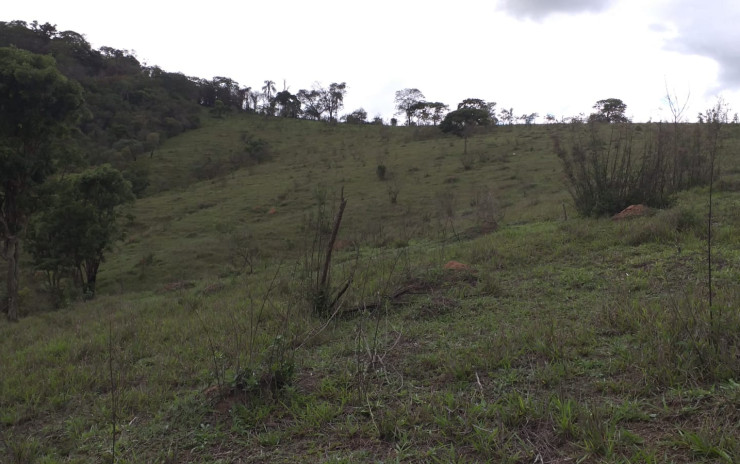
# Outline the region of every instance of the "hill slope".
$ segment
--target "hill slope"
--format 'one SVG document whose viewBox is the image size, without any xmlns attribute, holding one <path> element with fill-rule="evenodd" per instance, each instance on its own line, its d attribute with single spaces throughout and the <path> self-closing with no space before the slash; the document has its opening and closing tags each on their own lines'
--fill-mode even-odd
<svg viewBox="0 0 740 464">
<path fill-rule="evenodd" d="M 151 192 L 162 192 L 139 201 L 134 212 L 136 218 L 126 243 L 101 272 L 101 285 L 117 280 L 126 288 L 138 288 L 126 274 L 150 252 L 157 254 L 156 273 L 145 278 L 159 284 L 171 280 L 196 278 L 227 272 L 229 235 L 246 233 L 265 258 L 298 248 L 307 215 L 316 204 L 318 194 L 330 204 L 335 203 L 342 187 L 349 203 L 342 227 L 342 240 L 366 244 L 383 245 L 418 238 L 449 238 L 485 221 L 485 216 L 496 215 L 511 223 L 562 217 L 567 194 L 563 187 L 559 161 L 551 150 L 549 137 L 554 127 L 536 126 L 511 130 L 500 128 L 470 138 L 468 169 L 462 163 L 463 140 L 443 135 L 434 127 L 402 128 L 383 126 L 328 125 L 321 123 L 284 119 L 268 119 L 253 115 L 241 115 L 222 120 L 208 120 L 203 127 L 168 141 L 151 159 L 139 159 L 151 173 Z M 265 142 L 271 160 L 239 169 L 250 162 L 245 147 L 256 140 Z M 384 181 L 377 176 L 378 164 L 386 168 Z M 215 177 L 198 182 L 198 178 Z"/>
<path fill-rule="evenodd" d="M 440 135 L 434 128 L 328 125 L 299 121 L 240 116 L 204 122 L 202 128 L 168 140 L 151 158 L 140 158 L 152 174 L 151 194 L 137 203 L 127 239 L 105 262 L 99 281 L 102 296 L 60 311 L 34 314 L 13 325 L 0 320 L 0 452 L 10 462 L 530 462 L 736 462 L 740 457 L 740 316 L 738 310 L 740 263 L 737 128 L 728 125 L 714 212 L 714 306 L 706 305 L 706 188 L 680 194 L 673 208 L 623 222 L 575 217 L 549 137 L 564 127 L 549 126 L 497 128 L 469 139 L 470 159 L 461 159 L 463 140 Z M 332 290 L 353 277 L 335 315 L 313 313 L 315 283 L 324 249 L 312 247 L 318 208 L 324 198 L 330 223 L 342 187 L 348 202 L 331 273 Z M 233 256 L 254 247 L 252 273 Z M 386 166 L 385 181 L 378 175 L 378 164 Z"/>
</svg>

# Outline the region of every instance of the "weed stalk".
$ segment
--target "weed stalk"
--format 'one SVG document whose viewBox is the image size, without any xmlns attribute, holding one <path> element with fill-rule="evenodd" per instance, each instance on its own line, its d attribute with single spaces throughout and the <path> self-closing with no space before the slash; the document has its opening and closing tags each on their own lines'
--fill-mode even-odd
<svg viewBox="0 0 740 464">
<path fill-rule="evenodd" d="M 117 408 L 116 383 L 114 378 L 113 355 L 113 329 L 112 316 L 109 320 L 108 347 L 108 361 L 111 398 L 111 422 L 112 426 L 111 447 L 111 462 L 115 464 L 116 442 L 116 425 L 117 419 L 116 414 Z"/>
</svg>

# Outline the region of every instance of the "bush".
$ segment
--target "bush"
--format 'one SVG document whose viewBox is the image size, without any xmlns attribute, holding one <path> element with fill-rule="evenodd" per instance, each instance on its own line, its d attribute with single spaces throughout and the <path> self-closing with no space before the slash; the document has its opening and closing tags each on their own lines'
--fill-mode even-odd
<svg viewBox="0 0 740 464">
<path fill-rule="evenodd" d="M 150 184 L 149 177 L 149 171 L 148 167 L 142 164 L 138 164 L 134 163 L 122 172 L 123 177 L 131 183 L 132 191 L 137 198 L 142 198 L 144 195 L 146 190 Z"/>
<path fill-rule="evenodd" d="M 680 124 L 653 124 L 646 130 L 637 131 L 635 124 L 592 124 L 571 126 L 570 148 L 563 147 L 561 139 L 558 135 L 553 139 L 555 151 L 562 161 L 564 170 L 576 208 L 583 216 L 598 216 L 615 214 L 631 204 L 642 204 L 657 208 L 664 208 L 673 203 L 676 192 L 696 186 L 708 184 L 712 176 L 712 162 L 717 150 L 719 124 L 704 124 L 693 127 Z"/>
<path fill-rule="evenodd" d="M 257 138 L 248 141 L 245 148 L 245 152 L 248 156 L 249 160 L 256 164 L 259 164 L 271 160 L 271 154 L 269 145 L 267 141 L 261 138 Z"/>
<path fill-rule="evenodd" d="M 383 164 L 379 164 L 376 169 L 376 174 L 378 178 L 378 179 L 382 181 L 386 179 L 386 175 L 387 169 L 385 165 Z"/>
</svg>

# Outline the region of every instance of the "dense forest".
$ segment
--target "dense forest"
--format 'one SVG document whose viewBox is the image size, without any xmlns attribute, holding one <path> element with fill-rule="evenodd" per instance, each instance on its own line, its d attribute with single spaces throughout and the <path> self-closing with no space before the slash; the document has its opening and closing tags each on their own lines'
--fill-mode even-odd
<svg viewBox="0 0 740 464">
<path fill-rule="evenodd" d="M 84 91 L 85 110 L 79 128 L 81 135 L 73 138 L 79 145 L 79 151 L 90 164 L 110 163 L 125 172 L 140 194 L 146 186 L 146 182 L 131 164 L 139 155 L 152 150 L 166 138 L 199 126 L 200 109 L 199 103 L 208 81 L 190 78 L 181 74 L 166 72 L 157 67 L 143 66 L 131 52 L 105 47 L 95 51 L 80 33 L 72 31 L 58 31 L 54 25 L 15 21 L 0 23 L 0 47 L 16 47 L 36 54 L 51 55 L 61 73 L 80 83 Z"/>
</svg>

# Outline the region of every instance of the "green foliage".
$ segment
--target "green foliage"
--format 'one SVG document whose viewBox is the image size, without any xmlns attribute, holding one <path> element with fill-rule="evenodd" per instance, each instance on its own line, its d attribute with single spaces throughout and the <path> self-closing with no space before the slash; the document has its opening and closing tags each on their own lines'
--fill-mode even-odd
<svg viewBox="0 0 740 464">
<path fill-rule="evenodd" d="M 230 108 L 226 106 L 222 100 L 216 100 L 214 106 L 211 110 L 211 114 L 218 118 L 223 118 L 226 113 L 230 110 Z"/>
<path fill-rule="evenodd" d="M 256 164 L 259 164 L 270 160 L 271 156 L 269 144 L 266 140 L 259 138 L 255 138 L 247 141 L 246 145 L 244 150 L 250 161 Z"/>
<path fill-rule="evenodd" d="M 222 92 L 224 82 L 199 81 L 177 73 L 168 73 L 157 67 L 144 67 L 130 51 L 104 47 L 95 51 L 81 34 L 70 31 L 59 32 L 53 26 L 38 28 L 20 21 L 8 22 L 0 22 L 0 47 L 14 47 L 41 55 L 54 56 L 59 71 L 71 81 L 80 85 L 85 91 L 84 116 L 76 125 L 80 132 L 77 142 L 93 163 L 115 162 L 117 167 L 124 168 L 128 159 L 121 164 L 106 151 L 121 139 L 134 140 L 146 146 L 150 153 L 156 148 L 150 135 L 155 133 L 170 137 L 200 125 L 199 119 L 202 88 L 217 89 L 219 96 L 231 103 L 236 98 Z M 63 104 L 62 92 L 55 92 L 57 105 Z M 130 149 L 133 157 L 142 152 Z M 228 92 L 234 92 L 233 83 Z"/>
<path fill-rule="evenodd" d="M 275 101 L 278 106 L 278 116 L 289 118 L 298 118 L 301 114 L 301 103 L 297 96 L 292 94 L 286 90 L 278 92 L 275 97 Z"/>
<path fill-rule="evenodd" d="M 490 125 L 491 123 L 490 115 L 487 110 L 476 108 L 463 107 L 463 108 L 448 113 L 440 125 L 441 132 L 451 133 L 460 137 L 467 137 L 472 127 Z"/>
<path fill-rule="evenodd" d="M 411 117 L 415 119 L 415 124 L 420 125 L 427 125 L 431 122 L 435 125 L 439 123 L 443 118 L 444 114 L 448 108 L 448 106 L 440 102 L 433 102 L 419 101 L 411 105 L 407 112 L 411 114 Z"/>
<path fill-rule="evenodd" d="M 73 275 L 73 281 L 81 286 L 84 293 L 94 295 L 98 270 L 106 252 L 114 242 L 122 238 L 122 230 L 118 222 L 121 212 L 121 206 L 134 201 L 131 186 L 118 171 L 106 165 L 68 176 L 52 184 L 44 207 L 33 217 L 28 236 L 28 246 L 37 269 L 46 272 L 53 291 L 59 292 L 62 275 Z"/>
<path fill-rule="evenodd" d="M 8 260 L 7 287 L 7 313 L 9 319 L 16 321 L 18 312 L 19 237 L 24 231 L 28 217 L 34 210 L 34 191 L 53 172 L 61 151 L 54 144 L 73 129 L 82 101 L 81 86 L 63 76 L 57 68 L 53 58 L 34 54 L 20 49 L 2 47 L 0 51 L 0 238 L 3 242 L 1 255 Z"/>
<path fill-rule="evenodd" d="M 292 383 L 295 373 L 295 365 L 293 357 L 293 352 L 282 335 L 277 335 L 272 344 L 263 352 L 260 360 L 253 365 L 238 369 L 233 376 L 230 387 L 248 396 L 268 399 L 277 395 L 279 391 Z"/>
<path fill-rule="evenodd" d="M 145 194 L 147 188 L 150 184 L 149 176 L 150 174 L 150 170 L 148 166 L 142 163 L 133 163 L 126 168 L 122 173 L 123 177 L 131 184 L 132 193 L 138 198 L 142 198 Z"/>
<path fill-rule="evenodd" d="M 481 99 L 473 98 L 468 98 L 459 103 L 457 109 L 476 109 L 486 111 L 489 115 L 490 123 L 496 125 L 498 121 L 495 115 L 495 108 L 497 104 L 496 102 L 487 102 Z"/>
<path fill-rule="evenodd" d="M 367 118 L 367 112 L 362 108 L 360 108 L 345 116 L 344 117 L 344 121 L 349 124 L 364 124 L 368 123 Z"/>
<path fill-rule="evenodd" d="M 37 55 L 23 50 L 11 48 L 0 48 L 0 100 L 3 110 L 0 114 L 0 135 L 2 139 L 4 171 L 7 172 L 16 163 L 6 158 L 14 153 L 19 156 L 32 156 L 43 149 L 51 137 L 59 135 L 70 129 L 70 125 L 75 122 L 76 112 L 83 102 L 79 85 L 63 76 L 58 70 L 53 57 Z"/>
</svg>

